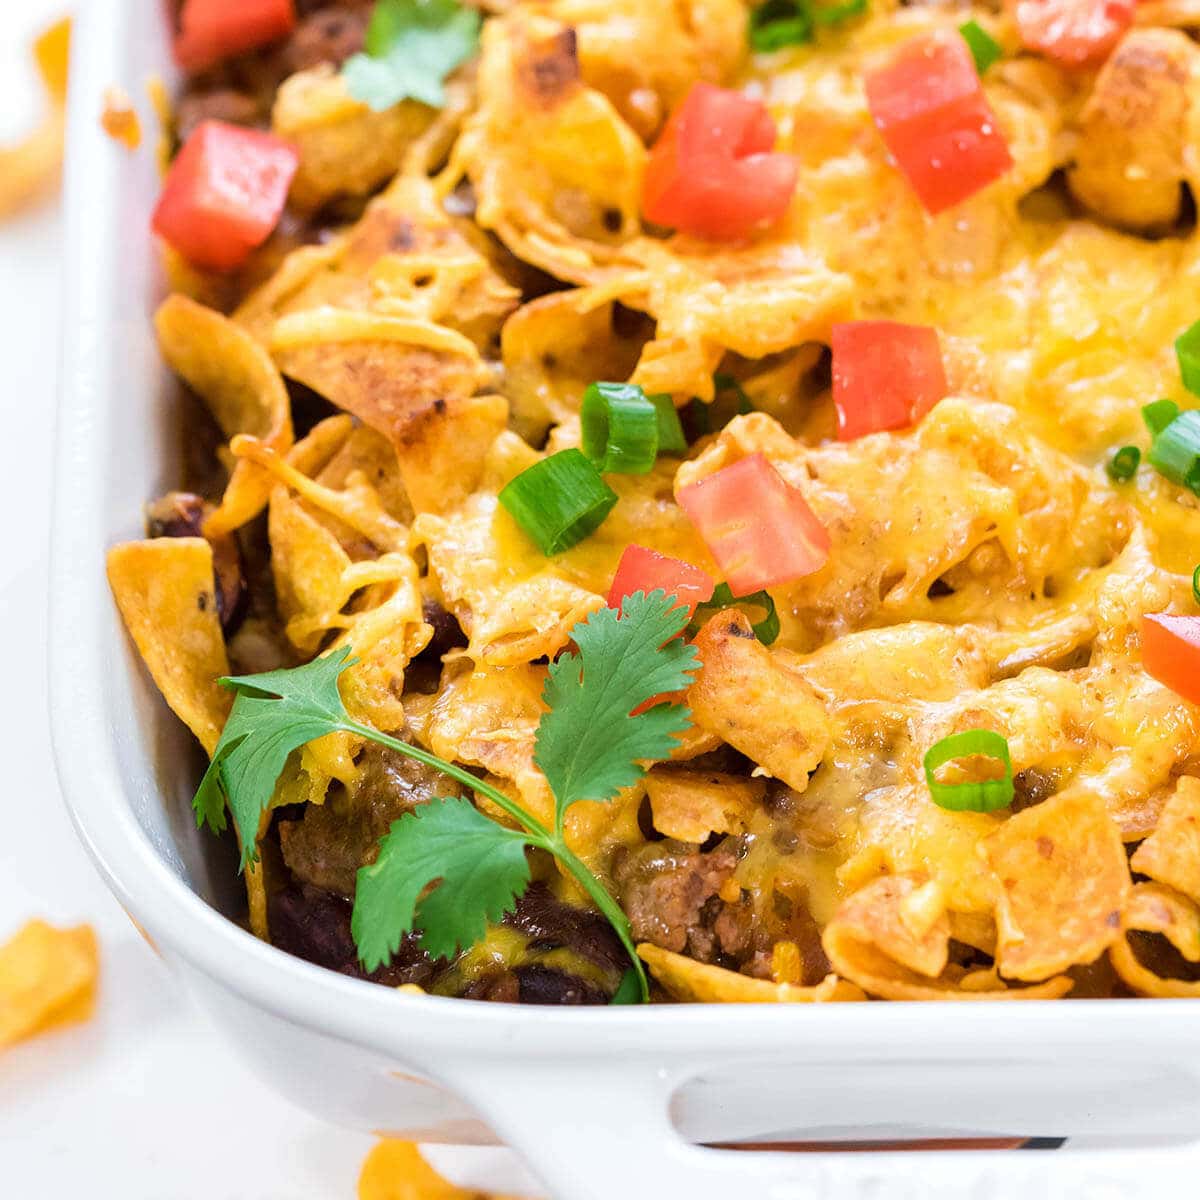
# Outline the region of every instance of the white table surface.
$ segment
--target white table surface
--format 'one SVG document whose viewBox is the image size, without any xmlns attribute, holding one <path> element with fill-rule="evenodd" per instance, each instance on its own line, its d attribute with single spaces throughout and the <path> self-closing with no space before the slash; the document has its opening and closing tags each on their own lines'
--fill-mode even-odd
<svg viewBox="0 0 1200 1200">
<path fill-rule="evenodd" d="M 374 1139 L 322 1123 L 278 1097 L 249 1072 L 130 925 L 76 842 L 58 793 L 51 760 L 45 683 L 48 510 L 58 331 L 60 218 L 52 201 L 0 226 L 0 406 L 5 468 L 0 474 L 0 624 L 5 686 L 0 695 L 0 755 L 5 767 L 0 813 L 0 939 L 35 914 L 59 923 L 91 922 L 102 945 L 102 982 L 96 1016 L 86 1025 L 40 1037 L 0 1054 L 0 1196 L 23 1200 L 319 1200 L 354 1197 L 358 1170 Z M 11 137 L 33 116 L 36 87 L 25 48 L 32 35 L 64 10 L 65 0 L 7 0 L 0 25 L 0 138 Z M 1200 1148 L 1181 1166 L 1178 1196 L 1194 1195 L 1200 1178 Z"/>
<path fill-rule="evenodd" d="M 33 914 L 61 923 L 92 922 L 101 940 L 103 974 L 97 1014 L 89 1024 L 32 1040 L 0 1055 L 0 1195 L 13 1200 L 65 1200 L 76 1197 L 131 1200 L 312 1200 L 354 1197 L 358 1169 L 374 1139 L 323 1124 L 280 1099 L 248 1072 L 130 925 L 78 846 L 61 803 L 51 762 L 45 681 L 48 506 L 58 329 L 60 221 L 54 202 L 0 225 L 0 403 L 5 469 L 0 475 L 0 625 L 5 666 L 0 708 L 0 756 L 5 764 L 0 841 L 0 939 Z M 24 49 L 30 36 L 64 10 L 64 0 L 5 0 L 0 28 L 0 137 L 11 137 L 32 115 L 35 84 Z"/>
</svg>

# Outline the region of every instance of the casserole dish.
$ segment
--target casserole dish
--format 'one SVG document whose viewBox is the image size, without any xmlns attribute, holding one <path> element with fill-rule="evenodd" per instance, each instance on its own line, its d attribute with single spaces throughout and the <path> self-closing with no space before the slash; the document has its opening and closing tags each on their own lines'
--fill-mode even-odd
<svg viewBox="0 0 1200 1200">
<path fill-rule="evenodd" d="M 180 446 L 148 317 L 162 293 L 146 229 L 157 185 L 151 156 L 130 157 L 101 134 L 98 119 L 104 89 L 115 82 L 134 94 L 170 60 L 157 10 L 118 0 L 94 0 L 80 26 L 71 123 L 63 381 L 55 506 L 51 673 L 56 753 L 64 791 L 81 836 L 123 905 L 258 1069 L 292 1098 L 333 1121 L 422 1140 L 464 1144 L 499 1139 L 525 1158 L 549 1196 L 595 1200 L 615 1196 L 805 1196 L 1015 1194 L 1175 1194 L 1186 1143 L 1200 1131 L 1200 1029 L 1196 1002 L 1067 1001 L 1053 1005 L 710 1006 L 549 1012 L 397 994 L 308 965 L 258 941 L 226 919 L 232 870 L 192 827 L 189 799 L 200 763 L 135 660 L 103 584 L 103 550 L 133 532 L 131 513 L 175 476 Z M 908 1153 L 736 1154 L 695 1145 L 1027 1136 L 1086 1139 L 1087 1151 L 1051 1155 Z M 503 1186 L 494 1176 L 464 1184 Z"/>
</svg>

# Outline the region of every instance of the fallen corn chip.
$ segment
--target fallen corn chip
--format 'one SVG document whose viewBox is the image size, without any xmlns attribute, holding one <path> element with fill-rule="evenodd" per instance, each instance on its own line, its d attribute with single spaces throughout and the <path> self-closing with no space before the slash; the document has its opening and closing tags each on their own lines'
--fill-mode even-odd
<svg viewBox="0 0 1200 1200">
<path fill-rule="evenodd" d="M 107 565 L 109 582 L 122 617 L 155 682 L 170 707 L 192 731 L 210 755 L 214 751 L 233 699 L 231 694 L 218 685 L 218 679 L 230 673 L 214 590 L 212 549 L 203 538 L 162 538 L 118 544 L 109 551 Z"/>
<path fill-rule="evenodd" d="M 59 104 L 65 103 L 68 94 L 69 70 L 72 30 L 72 20 L 66 16 L 47 28 L 34 43 L 34 56 L 42 82 L 50 98 Z"/>
<path fill-rule="evenodd" d="M 121 87 L 111 86 L 105 91 L 101 120 L 101 126 L 110 137 L 124 145 L 128 150 L 136 150 L 141 144 L 142 134 L 140 120 L 129 95 Z"/>
<path fill-rule="evenodd" d="M 998 880 L 996 964 L 1004 977 L 1030 981 L 1045 979 L 1073 965 L 1092 963 L 1120 936 L 1121 913 L 1131 886 L 1127 861 L 1120 836 L 1101 797 L 1080 791 L 1060 794 L 1012 817 L 981 843 L 981 851 Z"/>
<path fill-rule="evenodd" d="M 485 1195 L 464 1190 L 448 1182 L 435 1172 L 421 1155 L 416 1143 L 385 1137 L 373 1147 L 363 1164 L 358 1183 L 358 1200 L 490 1200 Z M 422 989 L 410 985 L 399 989 L 421 993 Z M 491 1200 L 507 1200 L 501 1196 L 493 1196 Z"/>
<path fill-rule="evenodd" d="M 40 920 L 32 920 L 0 948 L 0 1049 L 56 1024 L 85 1019 L 89 1014 L 98 973 L 98 951 L 94 932 L 87 926 L 60 930 Z"/>
<path fill-rule="evenodd" d="M 650 944 L 642 944 L 637 947 L 639 955 L 650 968 L 652 975 L 674 999 L 681 1001 L 723 1003 L 796 1003 L 864 1000 L 865 996 L 858 986 L 831 974 L 816 986 L 806 987 L 754 978 L 716 966 L 709 965 Z"/>
<path fill-rule="evenodd" d="M 34 55 L 48 102 L 47 111 L 33 131 L 22 140 L 12 145 L 0 147 L 0 217 L 13 213 L 47 191 L 61 167 L 65 138 L 65 105 L 68 81 L 71 23 L 69 18 L 58 22 L 43 33 L 34 44 Z"/>
</svg>

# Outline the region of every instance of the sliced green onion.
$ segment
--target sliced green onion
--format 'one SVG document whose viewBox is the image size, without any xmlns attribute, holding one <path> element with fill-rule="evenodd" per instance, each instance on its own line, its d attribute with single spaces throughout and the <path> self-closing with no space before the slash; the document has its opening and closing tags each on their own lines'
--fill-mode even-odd
<svg viewBox="0 0 1200 1200">
<path fill-rule="evenodd" d="M 864 15 L 868 10 L 868 0 L 846 0 L 842 3 L 829 5 L 811 4 L 810 9 L 811 17 L 816 24 L 823 25 L 833 25 L 856 16 Z"/>
<path fill-rule="evenodd" d="M 1198 565 L 1193 572 L 1192 581 L 1192 587 L 1193 597 L 1198 606 L 1200 603 L 1200 565 Z"/>
<path fill-rule="evenodd" d="M 807 43 L 812 40 L 813 20 L 807 0 L 768 0 L 752 9 L 749 25 L 749 40 L 753 49 L 762 52 L 771 52 L 787 46 Z"/>
<path fill-rule="evenodd" d="M 658 425 L 658 454 L 671 453 L 686 454 L 688 447 L 679 414 L 670 396 L 665 394 L 659 394 L 646 397 L 656 410 Z"/>
<path fill-rule="evenodd" d="M 768 592 L 763 590 L 741 597 L 735 597 L 726 581 L 717 584 L 710 599 L 697 605 L 688 631 L 695 634 L 710 615 L 718 611 L 743 605 L 764 609 L 766 615 L 756 623 L 752 621 L 752 629 L 759 641 L 769 646 L 776 640 L 780 632 L 780 624 L 774 601 Z"/>
<path fill-rule="evenodd" d="M 647 398 L 641 386 L 620 383 L 598 382 L 589 385 L 585 392 L 581 409 L 582 450 L 585 456 L 593 462 L 601 473 L 644 474 L 650 471 L 657 457 L 659 417 L 657 407 Z"/>
<path fill-rule="evenodd" d="M 1109 477 L 1115 482 L 1125 482 L 1133 478 L 1140 464 L 1141 452 L 1137 446 L 1127 444 L 1116 451 L 1106 467 Z"/>
<path fill-rule="evenodd" d="M 1148 456 L 1149 461 L 1159 473 L 1172 482 L 1187 488 L 1200 495 L 1200 410 L 1190 410 L 1181 413 L 1168 425 L 1154 436 Z"/>
<path fill-rule="evenodd" d="M 1157 435 L 1170 424 L 1180 413 L 1179 406 L 1173 401 L 1169 399 L 1161 399 L 1142 407 L 1142 416 L 1147 427 L 1152 435 Z"/>
<path fill-rule="evenodd" d="M 499 493 L 498 500 L 546 556 L 560 554 L 598 529 L 619 498 L 604 481 L 594 465 L 578 449 L 569 449 L 554 454 L 534 464 L 512 479 Z"/>
<path fill-rule="evenodd" d="M 1181 378 L 1184 385 L 1193 394 L 1200 395 L 1200 321 L 1197 321 L 1175 340 L 1175 347 Z"/>
<path fill-rule="evenodd" d="M 971 20 L 959 26 L 959 32 L 967 43 L 975 62 L 977 73 L 981 76 L 997 61 L 1003 57 L 1003 50 L 997 41 L 975 20 Z"/>
<path fill-rule="evenodd" d="M 718 373 L 713 376 L 714 388 L 717 394 L 726 391 L 732 391 L 738 400 L 738 415 L 744 415 L 754 411 L 754 407 L 748 395 L 738 380 L 733 375 Z"/>
<path fill-rule="evenodd" d="M 1001 735 L 990 730 L 974 729 L 950 735 L 933 745 L 924 756 L 924 769 L 933 802 L 941 808 L 952 811 L 990 812 L 1009 806 L 1014 798 L 1013 770 L 1007 740 Z M 989 757 L 1004 764 L 1003 778 L 957 783 L 943 783 L 936 778 L 937 770 L 953 760 L 977 755 Z"/>
</svg>

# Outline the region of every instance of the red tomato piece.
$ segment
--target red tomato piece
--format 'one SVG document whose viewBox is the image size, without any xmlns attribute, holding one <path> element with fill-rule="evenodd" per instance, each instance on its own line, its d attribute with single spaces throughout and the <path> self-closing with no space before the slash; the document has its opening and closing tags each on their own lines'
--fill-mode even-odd
<svg viewBox="0 0 1200 1200">
<path fill-rule="evenodd" d="M 916 421 L 948 393 L 938 333 L 931 327 L 909 325 L 887 321 L 855 321 L 832 326 L 832 392 L 837 414 L 839 440 L 850 441 L 869 433 L 906 427 Z"/>
<path fill-rule="evenodd" d="M 1067 67 L 1097 66 L 1104 61 L 1133 21 L 1136 0 L 1017 0 L 1015 18 L 1023 45 Z"/>
<path fill-rule="evenodd" d="M 888 64 L 866 75 L 865 85 L 870 113 L 890 153 L 931 215 L 957 204 L 1005 173 L 1012 165 L 1011 155 L 982 89 L 970 50 L 959 33 L 936 33 L 915 38 L 903 44 Z"/>
<path fill-rule="evenodd" d="M 294 147 L 274 136 L 217 121 L 205 121 L 194 130 L 170 168 L 152 222 L 153 230 L 197 267 L 227 272 L 242 265 L 253 249 L 264 243 L 278 224 L 299 159 Z"/>
<path fill-rule="evenodd" d="M 295 28 L 297 19 L 294 0 L 184 0 L 179 21 L 179 32 L 174 44 L 176 61 L 187 71 L 201 71 L 228 57 L 254 49 L 286 36 Z"/>
<path fill-rule="evenodd" d="M 1200 704 L 1200 617 L 1163 614 L 1143 615 L 1141 626 L 1142 660 L 1146 672 L 1191 703 Z"/>
<path fill-rule="evenodd" d="M 677 498 L 720 566 L 734 596 L 742 596 L 810 575 L 827 561 L 831 545 L 829 535 L 799 490 L 787 483 L 762 453 L 755 453 L 681 490 Z"/>
<path fill-rule="evenodd" d="M 711 598 L 715 586 L 712 578 L 704 571 L 685 561 L 674 558 L 633 543 L 624 550 L 607 597 L 608 606 L 619 609 L 624 598 L 638 591 L 649 593 L 657 589 L 677 598 L 681 606 L 687 607 L 689 620 L 697 605 Z"/>
<path fill-rule="evenodd" d="M 790 155 L 773 152 L 777 130 L 763 103 L 736 92 L 701 82 L 695 84 L 673 114 L 653 148 L 647 166 L 643 194 L 643 211 L 647 220 L 697 236 L 720 240 L 742 238 L 777 221 L 788 208 L 797 178 L 797 164 Z"/>
</svg>

